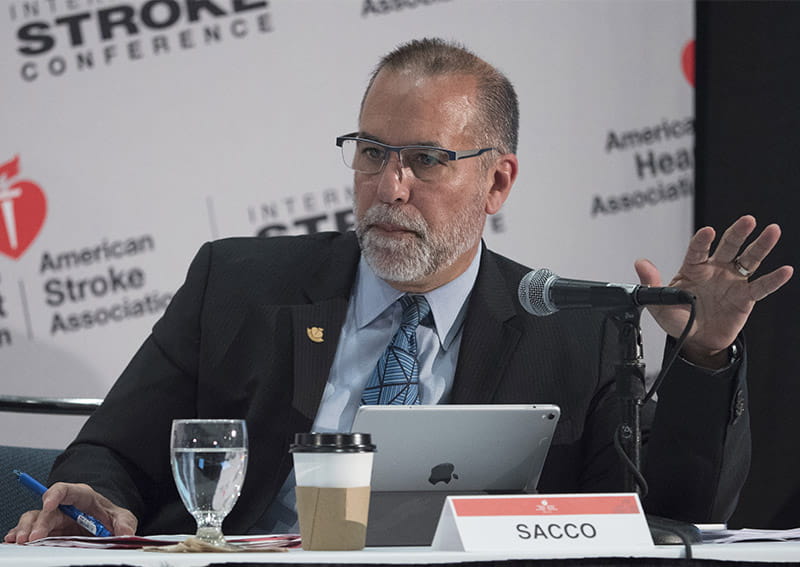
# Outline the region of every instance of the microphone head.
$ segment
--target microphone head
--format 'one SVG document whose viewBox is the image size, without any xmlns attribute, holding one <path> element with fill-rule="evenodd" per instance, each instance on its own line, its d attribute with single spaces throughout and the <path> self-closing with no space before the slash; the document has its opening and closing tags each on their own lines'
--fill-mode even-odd
<svg viewBox="0 0 800 567">
<path fill-rule="evenodd" d="M 558 307 L 551 302 L 549 296 L 549 289 L 552 281 L 559 277 L 550 270 L 545 268 L 541 268 L 532 270 L 523 277 L 519 285 L 518 292 L 519 301 L 525 310 L 533 315 L 542 316 L 549 315 L 558 311 Z"/>
</svg>

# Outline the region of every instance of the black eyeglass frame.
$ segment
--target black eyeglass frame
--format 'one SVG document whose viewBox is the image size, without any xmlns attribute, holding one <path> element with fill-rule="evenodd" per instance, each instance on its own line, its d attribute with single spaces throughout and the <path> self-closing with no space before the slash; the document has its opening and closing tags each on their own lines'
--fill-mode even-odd
<svg viewBox="0 0 800 567">
<path fill-rule="evenodd" d="M 454 151 L 439 147 L 422 145 L 393 146 L 370 139 L 359 137 L 357 131 L 352 133 L 343 135 L 336 138 L 336 145 L 341 148 L 345 141 L 349 141 L 362 142 L 381 147 L 385 151 L 382 165 L 375 173 L 379 173 L 385 166 L 388 161 L 388 152 L 394 152 L 401 156 L 400 151 L 408 149 L 429 150 L 433 150 L 445 153 L 448 157 L 448 161 L 457 161 L 463 159 L 479 156 L 489 151 L 497 150 L 499 148 L 490 147 L 472 150 Z"/>
</svg>

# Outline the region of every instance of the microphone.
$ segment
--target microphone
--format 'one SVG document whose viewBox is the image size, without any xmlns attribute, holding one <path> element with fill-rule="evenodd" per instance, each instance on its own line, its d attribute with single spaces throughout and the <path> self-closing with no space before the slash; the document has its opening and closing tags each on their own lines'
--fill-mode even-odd
<svg viewBox="0 0 800 567">
<path fill-rule="evenodd" d="M 653 305 L 691 304 L 694 299 L 692 295 L 680 289 L 672 287 L 649 287 L 636 284 L 623 284 L 578 280 L 562 278 L 546 268 L 533 269 L 523 277 L 519 285 L 518 292 L 519 300 L 525 310 L 534 315 L 541 316 L 549 315 L 562 309 L 581 308 L 607 309 Z"/>
</svg>

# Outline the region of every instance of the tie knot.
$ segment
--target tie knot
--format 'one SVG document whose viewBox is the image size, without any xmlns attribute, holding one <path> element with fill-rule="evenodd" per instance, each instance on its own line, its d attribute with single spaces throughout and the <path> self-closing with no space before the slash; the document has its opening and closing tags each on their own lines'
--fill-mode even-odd
<svg viewBox="0 0 800 567">
<path fill-rule="evenodd" d="M 402 316 L 401 326 L 415 328 L 427 317 L 431 310 L 430 306 L 427 301 L 424 295 L 406 295 L 400 298 L 400 302 L 403 309 Z"/>
</svg>

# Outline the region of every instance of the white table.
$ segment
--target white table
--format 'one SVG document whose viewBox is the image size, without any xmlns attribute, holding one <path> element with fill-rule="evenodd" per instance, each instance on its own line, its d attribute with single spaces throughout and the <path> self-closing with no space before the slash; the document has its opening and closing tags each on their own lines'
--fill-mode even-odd
<svg viewBox="0 0 800 567">
<path fill-rule="evenodd" d="M 683 558 L 683 546 L 661 546 L 642 552 L 619 551 L 587 555 L 586 551 L 572 554 L 565 553 L 515 554 L 451 552 L 433 551 L 429 548 L 370 548 L 355 552 L 308 552 L 299 549 L 275 553 L 254 552 L 242 553 L 208 553 L 186 554 L 155 552 L 146 552 L 139 550 L 112 550 L 34 547 L 0 544 L 0 567 L 48 567 L 72 565 L 119 565 L 149 567 L 204 567 L 212 563 L 237 563 L 262 564 L 276 563 L 317 564 L 334 563 L 367 564 L 428 564 L 461 563 L 529 559 L 556 559 L 594 557 L 622 557 Z M 778 563 L 800 562 L 800 542 L 751 542 L 732 544 L 706 544 L 693 546 L 694 558 L 725 561 L 748 561 Z"/>
</svg>

